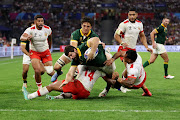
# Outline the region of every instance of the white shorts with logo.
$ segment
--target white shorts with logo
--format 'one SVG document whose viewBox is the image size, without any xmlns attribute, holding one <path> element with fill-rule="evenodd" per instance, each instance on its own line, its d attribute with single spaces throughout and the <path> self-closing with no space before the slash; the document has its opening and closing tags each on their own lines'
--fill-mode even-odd
<svg viewBox="0 0 180 120">
<path fill-rule="evenodd" d="M 153 49 L 153 53 L 156 54 L 161 54 L 166 52 L 165 46 L 162 44 L 156 43 L 157 47 L 156 49 L 152 48 Z"/>
<path fill-rule="evenodd" d="M 23 54 L 23 64 L 28 64 L 28 66 L 31 62 L 30 57 L 25 54 Z"/>
</svg>

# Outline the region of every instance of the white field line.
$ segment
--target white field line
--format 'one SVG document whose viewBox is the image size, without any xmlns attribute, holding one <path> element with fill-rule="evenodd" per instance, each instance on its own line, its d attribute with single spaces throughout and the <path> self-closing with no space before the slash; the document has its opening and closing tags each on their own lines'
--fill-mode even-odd
<svg viewBox="0 0 180 120">
<path fill-rule="evenodd" d="M 10 62 L 0 63 L 0 65 L 9 64 L 18 62 L 20 61 L 12 61 L 14 62 Z"/>
<path fill-rule="evenodd" d="M 158 113 L 156 112 L 161 113 L 167 113 L 165 112 L 170 113 L 175 113 L 180 112 L 180 111 L 176 110 L 53 110 L 49 109 L 48 111 L 48 109 L 44 110 L 37 110 L 33 109 L 27 110 L 23 109 L 25 110 L 8 109 L 0 109 L 0 112 L 19 112 L 17 111 L 24 112 L 133 112 L 137 113 L 141 112 L 148 113 L 154 112 Z"/>
</svg>

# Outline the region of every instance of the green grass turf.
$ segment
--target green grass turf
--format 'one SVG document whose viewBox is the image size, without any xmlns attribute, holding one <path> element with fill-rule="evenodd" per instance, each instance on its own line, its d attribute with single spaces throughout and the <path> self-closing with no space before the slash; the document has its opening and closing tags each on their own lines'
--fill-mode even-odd
<svg viewBox="0 0 180 120">
<path fill-rule="evenodd" d="M 0 58 L 0 120 L 8 120 L 12 119 L 19 120 L 61 120 L 163 120 L 180 119 L 180 77 L 180 69 L 179 71 L 180 63 L 180 53 L 168 53 L 170 59 L 169 66 L 169 74 L 176 76 L 174 79 L 164 79 L 163 76 L 164 76 L 163 61 L 160 55 L 155 62 L 155 63 L 145 68 L 147 75 L 147 80 L 145 84 L 152 93 L 152 97 L 144 97 L 140 95 L 144 92 L 141 89 L 135 90 L 125 93 L 123 93 L 115 89 L 111 89 L 106 97 L 102 98 L 97 97 L 99 93 L 103 90 L 106 85 L 106 83 L 100 78 L 95 85 L 88 99 L 80 100 L 67 99 L 59 100 L 49 100 L 45 99 L 45 96 L 39 97 L 28 101 L 24 100 L 23 95 L 21 91 L 22 83 L 22 79 L 21 75 L 22 71 L 22 57 L 16 57 L 12 60 L 8 58 Z M 28 86 L 27 90 L 30 92 L 33 92 L 37 90 L 36 86 L 35 81 L 32 77 L 34 73 L 31 65 L 28 75 Z M 120 74 L 123 71 L 124 67 L 123 63 L 118 59 L 116 62 L 117 70 Z M 43 86 L 50 84 L 50 77 L 45 73 L 42 77 Z M 143 63 L 150 58 L 150 53 L 139 53 L 143 59 Z M 64 74 L 59 77 L 60 80 L 65 78 L 65 74 L 69 70 L 70 64 L 63 67 Z M 57 62 L 56 61 L 62 53 L 52 53 L 53 63 Z M 56 95 L 60 93 L 52 91 L 49 95 Z"/>
</svg>

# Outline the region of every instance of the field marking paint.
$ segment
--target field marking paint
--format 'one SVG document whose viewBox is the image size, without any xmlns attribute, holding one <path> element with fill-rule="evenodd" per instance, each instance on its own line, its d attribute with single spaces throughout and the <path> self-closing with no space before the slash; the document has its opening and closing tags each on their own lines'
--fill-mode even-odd
<svg viewBox="0 0 180 120">
<path fill-rule="evenodd" d="M 154 112 L 158 113 L 156 112 L 160 113 L 169 112 L 167 113 L 171 112 L 169 113 L 175 113 L 180 112 L 180 111 L 176 110 L 47 110 L 49 109 L 43 110 L 37 110 L 33 109 L 27 110 L 23 110 L 9 109 L 0 109 L 1 112 L 19 112 L 17 111 L 24 112 L 138 112 L 136 113 L 140 112 L 149 113 Z"/>
<path fill-rule="evenodd" d="M 18 62 L 20 61 L 12 61 L 14 62 L 10 62 L 0 63 L 0 65 L 9 64 Z"/>
</svg>

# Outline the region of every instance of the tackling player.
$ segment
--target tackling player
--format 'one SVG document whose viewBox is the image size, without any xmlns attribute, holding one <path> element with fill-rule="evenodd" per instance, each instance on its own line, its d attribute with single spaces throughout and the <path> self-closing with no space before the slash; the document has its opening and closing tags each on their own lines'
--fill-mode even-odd
<svg viewBox="0 0 180 120">
<path fill-rule="evenodd" d="M 44 19 L 42 15 L 36 15 L 34 18 L 34 23 L 36 24 L 26 29 L 22 35 L 21 34 L 20 40 L 23 41 L 28 41 L 29 39 L 31 40 L 30 49 L 30 56 L 32 65 L 35 72 L 35 77 L 36 83 L 39 89 L 40 88 L 42 87 L 41 78 L 41 74 L 42 70 L 41 69 L 41 64 L 40 62 L 41 60 L 44 65 L 44 67 L 47 73 L 52 76 L 54 73 L 52 63 L 52 59 L 51 54 L 49 49 L 51 48 L 52 36 L 52 31 L 50 27 L 45 25 L 44 24 Z"/>
<path fill-rule="evenodd" d="M 142 95 L 143 96 L 152 96 L 151 92 L 148 89 L 144 83 L 145 83 L 146 79 L 146 73 L 142 65 L 142 60 L 141 56 L 137 53 L 135 52 L 137 51 L 129 50 L 128 50 L 125 55 L 125 57 L 123 52 L 121 52 L 121 51 L 114 54 L 113 57 L 105 62 L 106 65 L 111 65 L 118 57 L 123 56 L 124 56 L 124 60 L 127 64 L 126 63 L 126 68 L 123 73 L 122 76 L 124 77 L 120 78 L 120 76 L 117 81 L 118 82 L 123 86 L 130 89 L 137 89 L 142 88 L 144 92 Z"/>
<path fill-rule="evenodd" d="M 152 42 L 153 52 L 150 57 L 150 59 L 143 64 L 143 66 L 144 68 L 149 65 L 155 62 L 155 61 L 159 54 L 164 60 L 164 71 L 165 73 L 164 78 L 166 79 L 170 79 L 174 78 L 174 76 L 168 75 L 168 64 L 169 60 L 168 55 L 164 46 L 164 44 L 167 39 L 167 27 L 170 21 L 170 19 L 166 17 L 164 18 L 163 19 L 161 25 L 157 28 L 153 30 L 150 34 L 151 40 Z"/>
</svg>

